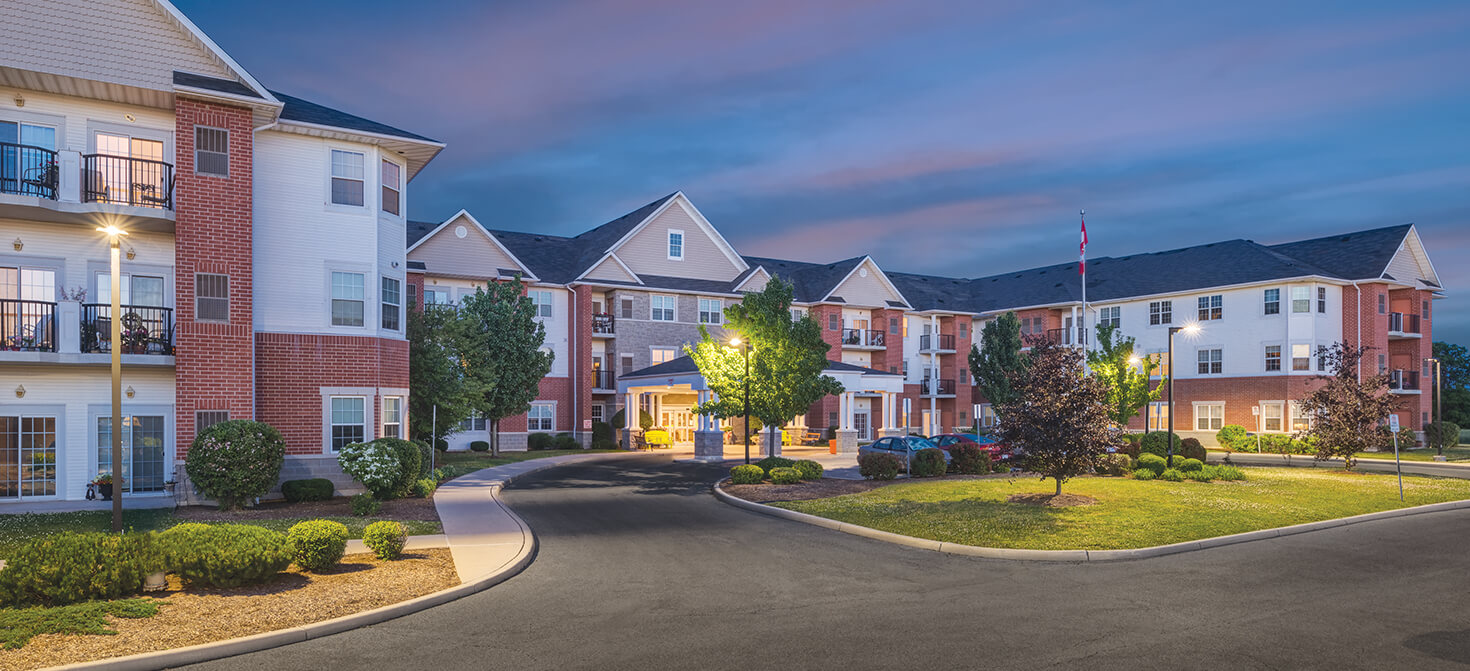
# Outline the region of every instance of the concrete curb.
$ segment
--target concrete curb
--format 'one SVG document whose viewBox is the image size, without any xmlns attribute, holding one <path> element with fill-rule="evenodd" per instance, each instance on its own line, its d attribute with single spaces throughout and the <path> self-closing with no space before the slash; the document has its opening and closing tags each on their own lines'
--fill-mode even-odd
<svg viewBox="0 0 1470 671">
<path fill-rule="evenodd" d="M 537 554 L 538 543 L 530 527 L 499 498 L 500 491 L 515 478 L 571 462 L 594 461 L 609 457 L 628 456 L 620 453 L 600 453 L 591 455 L 569 455 L 544 459 L 550 463 L 517 470 L 513 474 L 488 482 L 491 498 L 521 529 L 524 544 L 514 558 L 499 568 L 476 579 L 436 592 L 371 610 L 291 628 L 175 649 L 150 652 L 48 668 L 48 670 L 105 669 L 112 671 L 127 671 L 178 667 L 297 643 L 375 624 L 414 613 L 480 592 L 511 578 L 529 566 Z M 413 536 L 422 543 L 437 543 L 443 536 Z M 446 540 L 443 545 L 424 545 L 420 547 L 443 547 L 448 545 Z"/>
<path fill-rule="evenodd" d="M 766 515 L 905 546 L 957 555 L 1008 560 L 1063 562 L 1093 562 L 1135 560 L 1201 550 L 1304 533 L 1371 521 L 1461 509 L 1470 509 L 1470 500 L 1451 501 L 1263 530 L 1144 548 L 1112 550 L 1044 550 L 980 547 L 925 539 L 893 533 L 745 500 L 725 492 L 717 482 L 711 487 L 715 496 L 727 504 Z"/>
</svg>

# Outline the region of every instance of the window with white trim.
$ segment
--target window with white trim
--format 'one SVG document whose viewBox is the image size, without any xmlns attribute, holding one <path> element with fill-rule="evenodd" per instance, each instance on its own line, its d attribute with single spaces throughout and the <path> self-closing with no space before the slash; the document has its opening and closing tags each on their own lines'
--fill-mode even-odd
<svg viewBox="0 0 1470 671">
<path fill-rule="evenodd" d="M 842 324 L 841 315 L 834 313 L 829 313 L 828 318 L 828 330 L 836 331 L 841 330 Z"/>
<path fill-rule="evenodd" d="M 1196 431 L 1217 431 L 1223 427 L 1224 403 L 1206 403 L 1194 405 Z"/>
<path fill-rule="evenodd" d="M 1203 375 L 1223 374 L 1223 350 L 1218 348 L 1212 349 L 1202 349 L 1198 350 L 1198 374 Z"/>
<path fill-rule="evenodd" d="M 195 302 L 195 321 L 224 322 L 229 321 L 229 313 L 228 276 L 222 274 L 196 273 Z"/>
<path fill-rule="evenodd" d="M 1146 419 L 1146 425 L 1150 431 L 1167 431 L 1169 428 L 1169 405 L 1167 401 L 1151 402 L 1146 410 L 1147 414 Z"/>
<path fill-rule="evenodd" d="M 1280 288 L 1264 289 L 1263 300 L 1263 314 L 1268 315 L 1280 314 Z"/>
<path fill-rule="evenodd" d="M 717 325 L 722 323 L 723 307 L 723 299 L 712 299 L 698 298 L 699 319 L 699 323 Z"/>
<path fill-rule="evenodd" d="M 1099 316 L 1099 325 L 1109 325 L 1116 328 L 1121 326 L 1121 306 L 1102 307 Z"/>
<path fill-rule="evenodd" d="M 1311 300 L 1310 287 L 1298 286 L 1291 288 L 1292 304 L 1292 313 L 1307 313 L 1311 311 Z"/>
<path fill-rule="evenodd" d="M 199 174 L 225 177 L 229 176 L 229 130 L 202 126 L 195 126 L 195 172 Z"/>
<path fill-rule="evenodd" d="M 449 289 L 424 287 L 424 302 L 426 306 L 453 306 L 453 301 Z"/>
<path fill-rule="evenodd" d="M 383 329 L 396 331 L 400 329 L 401 289 L 400 281 L 394 278 L 385 277 L 381 279 L 381 320 Z"/>
<path fill-rule="evenodd" d="M 632 319 L 634 310 L 633 305 L 633 300 L 630 298 L 622 298 L 620 301 L 620 314 L 621 318 Z"/>
<path fill-rule="evenodd" d="M 364 325 L 364 306 L 365 302 L 364 275 L 360 273 L 341 272 L 333 271 L 331 275 L 331 325 L 336 326 L 345 326 L 360 327 Z"/>
<path fill-rule="evenodd" d="M 399 215 L 401 206 L 401 169 L 399 165 L 390 161 L 384 160 L 381 163 L 381 207 L 384 212 L 395 215 Z"/>
<path fill-rule="evenodd" d="M 1292 371 L 1309 371 L 1311 368 L 1311 345 L 1299 343 L 1291 345 L 1292 363 Z"/>
<path fill-rule="evenodd" d="M 1283 413 L 1283 404 L 1278 401 L 1273 402 L 1263 402 L 1260 404 L 1261 408 L 1261 426 L 1263 431 L 1270 432 L 1279 432 L 1283 431 L 1284 422 Z"/>
<path fill-rule="evenodd" d="M 624 354 L 620 356 L 621 368 L 621 374 L 626 375 L 633 372 L 634 368 L 634 358 L 632 354 Z"/>
<path fill-rule="evenodd" d="M 976 406 L 976 415 L 980 420 L 980 426 L 987 428 L 992 428 L 996 426 L 996 416 L 992 404 L 987 403 L 985 404 L 980 404 Z"/>
<path fill-rule="evenodd" d="M 1310 429 L 1311 425 L 1311 416 L 1303 410 L 1299 401 L 1294 400 L 1289 402 L 1290 416 L 1291 427 L 1292 431 L 1304 431 Z"/>
<path fill-rule="evenodd" d="M 330 201 L 333 205 L 362 206 L 364 202 L 365 169 L 364 154 L 360 153 L 333 149 L 331 153 L 331 178 Z"/>
<path fill-rule="evenodd" d="M 335 453 L 348 444 L 364 442 L 367 434 L 366 419 L 366 398 L 361 396 L 331 396 L 329 400 L 330 424 L 330 450 Z"/>
<path fill-rule="evenodd" d="M 673 260 L 682 260 L 684 256 L 684 232 L 681 230 L 668 230 L 668 259 Z"/>
<path fill-rule="evenodd" d="M 403 405 L 403 396 L 385 396 L 382 400 L 382 437 L 404 438 L 402 427 Z"/>
<path fill-rule="evenodd" d="M 590 417 L 594 424 L 604 422 L 604 404 L 592 404 L 590 407 Z"/>
<path fill-rule="evenodd" d="M 673 347 L 651 347 L 651 365 L 656 365 L 670 361 L 678 357 L 678 349 Z"/>
<path fill-rule="evenodd" d="M 527 430 L 534 432 L 549 432 L 554 431 L 555 423 L 555 402 L 538 402 L 532 404 L 527 415 Z"/>
<path fill-rule="evenodd" d="M 1218 320 L 1223 318 L 1223 296 L 1220 295 L 1198 297 L 1198 321 Z"/>
<path fill-rule="evenodd" d="M 662 321 L 671 322 L 676 321 L 676 297 L 669 295 L 653 295 L 650 297 L 651 313 L 651 319 L 654 321 Z"/>
<path fill-rule="evenodd" d="M 791 308 L 790 311 L 791 318 L 793 322 L 798 321 L 802 319 L 806 316 L 806 310 L 799 308 Z"/>
<path fill-rule="evenodd" d="M 1325 314 L 1327 310 L 1327 289 L 1324 287 L 1317 287 L 1317 312 Z"/>
<path fill-rule="evenodd" d="M 460 429 L 463 431 L 485 431 L 487 427 L 487 421 L 485 417 L 476 413 L 465 419 L 460 422 Z"/>
<path fill-rule="evenodd" d="M 1172 301 L 1157 301 L 1149 303 L 1149 325 L 1166 325 L 1172 323 Z"/>
<path fill-rule="evenodd" d="M 553 317 L 552 304 L 552 292 L 545 290 L 530 290 L 528 295 L 535 306 L 535 317 L 548 318 Z"/>
<path fill-rule="evenodd" d="M 1265 348 L 1265 371 L 1280 371 L 1281 367 L 1282 349 L 1280 345 L 1267 345 Z"/>
</svg>

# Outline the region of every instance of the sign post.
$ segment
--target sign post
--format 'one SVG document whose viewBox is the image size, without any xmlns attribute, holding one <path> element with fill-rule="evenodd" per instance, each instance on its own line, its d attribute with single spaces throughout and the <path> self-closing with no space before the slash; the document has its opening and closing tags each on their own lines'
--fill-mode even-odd
<svg viewBox="0 0 1470 671">
<path fill-rule="evenodd" d="M 1401 502 L 1403 501 L 1403 493 L 1401 463 L 1399 454 L 1398 435 L 1400 428 L 1399 418 L 1397 414 L 1389 414 L 1389 426 L 1393 434 L 1396 468 L 1398 480 L 1399 491 Z"/>
<path fill-rule="evenodd" d="M 1257 432 L 1257 439 L 1258 453 L 1262 452 L 1261 440 L 1262 426 L 1261 413 L 1261 409 L 1259 405 L 1251 407 L 1253 416 L 1257 418 L 1258 429 Z"/>
</svg>

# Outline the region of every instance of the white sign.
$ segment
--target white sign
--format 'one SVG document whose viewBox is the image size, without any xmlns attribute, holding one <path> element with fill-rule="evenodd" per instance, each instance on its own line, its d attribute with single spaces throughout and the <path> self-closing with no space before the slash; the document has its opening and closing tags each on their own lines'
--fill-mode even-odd
<svg viewBox="0 0 1470 671">
<path fill-rule="evenodd" d="M 1397 414 L 1389 414 L 1389 426 L 1391 430 L 1396 433 L 1400 430 L 1400 425 L 1399 418 Z"/>
<path fill-rule="evenodd" d="M 593 420 L 589 419 L 583 419 L 583 426 L 584 430 L 588 430 L 592 429 Z"/>
<path fill-rule="evenodd" d="M 1251 408 L 1253 416 L 1259 415 L 1260 413 L 1260 407 L 1258 406 L 1252 406 L 1252 408 Z"/>
</svg>

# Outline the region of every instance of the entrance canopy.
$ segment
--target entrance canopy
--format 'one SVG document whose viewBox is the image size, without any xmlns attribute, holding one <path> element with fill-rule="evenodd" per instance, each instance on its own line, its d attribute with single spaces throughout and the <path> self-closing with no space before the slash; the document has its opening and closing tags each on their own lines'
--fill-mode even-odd
<svg viewBox="0 0 1470 671">
<path fill-rule="evenodd" d="M 709 391 L 709 387 L 691 357 L 684 356 L 621 376 L 617 380 L 618 394 Z M 832 377 L 843 386 L 845 392 L 863 395 L 875 395 L 887 393 L 899 394 L 903 392 L 903 375 L 830 360 L 822 374 Z"/>
</svg>

